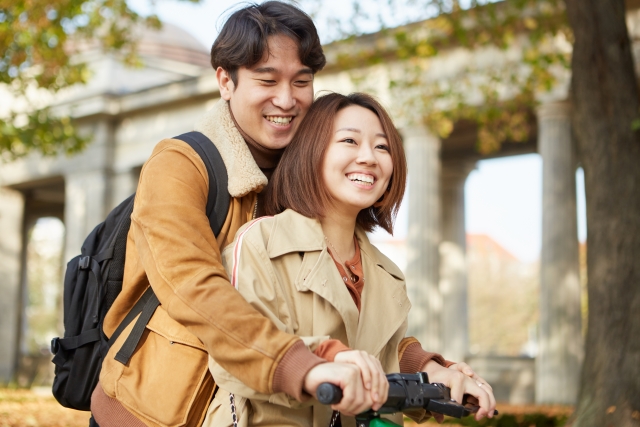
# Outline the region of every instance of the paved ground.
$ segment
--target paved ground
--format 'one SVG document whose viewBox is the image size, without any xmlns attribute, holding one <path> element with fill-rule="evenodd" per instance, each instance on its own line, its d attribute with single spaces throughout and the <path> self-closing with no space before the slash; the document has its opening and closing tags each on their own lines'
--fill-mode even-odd
<svg viewBox="0 0 640 427">
<path fill-rule="evenodd" d="M 0 427 L 88 427 L 89 412 L 77 411 L 63 407 L 53 398 L 49 389 L 16 390 L 8 389 L 0 389 Z"/>
<path fill-rule="evenodd" d="M 0 389 L 0 427 L 88 427 L 89 413 L 63 408 L 52 396 L 49 388 L 26 390 Z M 566 407 L 535 406 L 531 405 L 523 406 L 513 406 L 501 404 L 497 406 L 502 414 L 513 414 L 544 413 L 548 415 L 554 415 L 571 414 L 572 408 Z M 421 425 L 438 426 L 435 422 Z"/>
</svg>

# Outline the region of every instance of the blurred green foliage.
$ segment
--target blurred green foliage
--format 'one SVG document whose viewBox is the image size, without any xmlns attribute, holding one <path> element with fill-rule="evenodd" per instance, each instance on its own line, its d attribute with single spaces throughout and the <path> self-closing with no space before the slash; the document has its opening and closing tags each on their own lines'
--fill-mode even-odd
<svg viewBox="0 0 640 427">
<path fill-rule="evenodd" d="M 379 4 L 386 3 L 391 10 L 411 7 L 416 10 L 429 11 L 429 19 L 395 28 L 388 28 L 372 36 L 375 40 L 368 44 L 358 44 L 357 33 L 338 44 L 344 45 L 337 57 L 337 67 L 351 70 L 354 81 L 366 81 L 363 66 L 400 61 L 401 67 L 393 69 L 390 87 L 394 99 L 400 100 L 400 113 L 413 122 L 423 122 L 441 137 L 447 137 L 452 131 L 455 122 L 462 120 L 474 121 L 478 126 L 478 149 L 482 154 L 497 150 L 504 141 L 521 142 L 527 140 L 531 132 L 532 114 L 537 104 L 537 96 L 554 88 L 558 81 L 558 74 L 570 67 L 570 48 L 572 33 L 567 21 L 564 0 L 507 0 L 498 2 L 489 0 L 378 0 Z M 519 52 L 519 59 L 507 65 L 497 63 L 495 67 L 479 67 L 471 63 L 459 74 L 448 79 L 428 80 L 428 73 L 432 60 L 446 50 L 461 48 L 469 51 L 487 48 L 505 51 L 515 46 Z"/>
<path fill-rule="evenodd" d="M 76 152 L 84 148 L 89 141 L 88 136 L 78 134 L 77 129 L 68 117 L 61 116 L 47 107 L 47 101 L 52 94 L 74 85 L 86 83 L 90 76 L 88 65 L 76 54 L 87 48 L 98 47 L 107 51 L 117 51 L 126 64 L 137 65 L 135 27 L 142 24 L 158 29 L 161 23 L 155 15 L 142 17 L 129 7 L 126 0 L 0 0 L 0 95 L 12 99 L 9 113 L 3 113 L 0 138 L 0 160 L 11 160 L 25 155 L 32 151 L 38 151 L 45 155 Z"/>
</svg>

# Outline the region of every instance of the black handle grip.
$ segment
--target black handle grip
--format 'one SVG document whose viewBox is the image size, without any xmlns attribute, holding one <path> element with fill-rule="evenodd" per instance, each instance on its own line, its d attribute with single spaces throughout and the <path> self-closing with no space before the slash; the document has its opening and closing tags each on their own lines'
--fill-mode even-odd
<svg viewBox="0 0 640 427">
<path fill-rule="evenodd" d="M 343 396 L 341 388 L 333 384 L 325 382 L 319 385 L 316 391 L 316 395 L 319 402 L 326 405 L 336 404 L 340 402 Z"/>
</svg>

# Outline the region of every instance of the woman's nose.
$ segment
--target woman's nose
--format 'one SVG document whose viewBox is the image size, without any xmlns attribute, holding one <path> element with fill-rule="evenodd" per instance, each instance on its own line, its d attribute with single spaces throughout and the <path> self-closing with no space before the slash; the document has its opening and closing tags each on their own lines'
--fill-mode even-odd
<svg viewBox="0 0 640 427">
<path fill-rule="evenodd" d="M 362 143 L 359 148 L 357 162 L 363 164 L 370 164 L 374 165 L 377 164 L 377 159 L 375 155 L 374 150 L 366 143 Z"/>
</svg>

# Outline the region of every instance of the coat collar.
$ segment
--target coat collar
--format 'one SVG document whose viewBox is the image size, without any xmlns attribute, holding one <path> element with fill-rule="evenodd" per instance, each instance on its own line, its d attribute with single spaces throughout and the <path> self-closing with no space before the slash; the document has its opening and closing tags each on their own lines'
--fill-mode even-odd
<svg viewBox="0 0 640 427">
<path fill-rule="evenodd" d="M 241 197 L 252 191 L 261 191 L 267 184 L 267 179 L 256 163 L 248 148 L 246 143 L 240 134 L 231 117 L 228 102 L 220 98 L 216 105 L 201 117 L 194 126 L 194 130 L 203 133 L 214 143 L 220 154 L 227 169 L 229 194 L 233 197 Z"/>
<path fill-rule="evenodd" d="M 411 306 L 407 296 L 403 275 L 399 268 L 372 245 L 363 230 L 357 229 L 356 234 L 360 246 L 365 282 L 362 298 L 362 311 L 359 313 L 337 269 L 327 249 L 322 229 L 318 220 L 305 217 L 291 210 L 276 216 L 273 232 L 278 238 L 269 240 L 267 251 L 270 258 L 275 258 L 291 252 L 304 252 L 304 256 L 295 285 L 299 291 L 310 291 L 317 294 L 333 306 L 341 317 L 345 326 L 349 346 L 377 355 L 392 336 L 405 322 Z M 342 286 L 328 286 L 333 283 L 340 283 Z"/>
<path fill-rule="evenodd" d="M 278 238 L 269 240 L 267 251 L 270 258 L 274 258 L 292 252 L 299 252 L 322 251 L 326 249 L 326 244 L 320 222 L 316 219 L 306 217 L 294 211 L 288 209 L 274 218 L 275 222 L 273 232 L 278 234 Z M 405 280 L 402 272 L 397 266 L 370 243 L 365 231 L 357 227 L 356 234 L 363 255 L 369 257 L 372 262 L 382 268 L 388 273 L 398 280 Z"/>
</svg>

